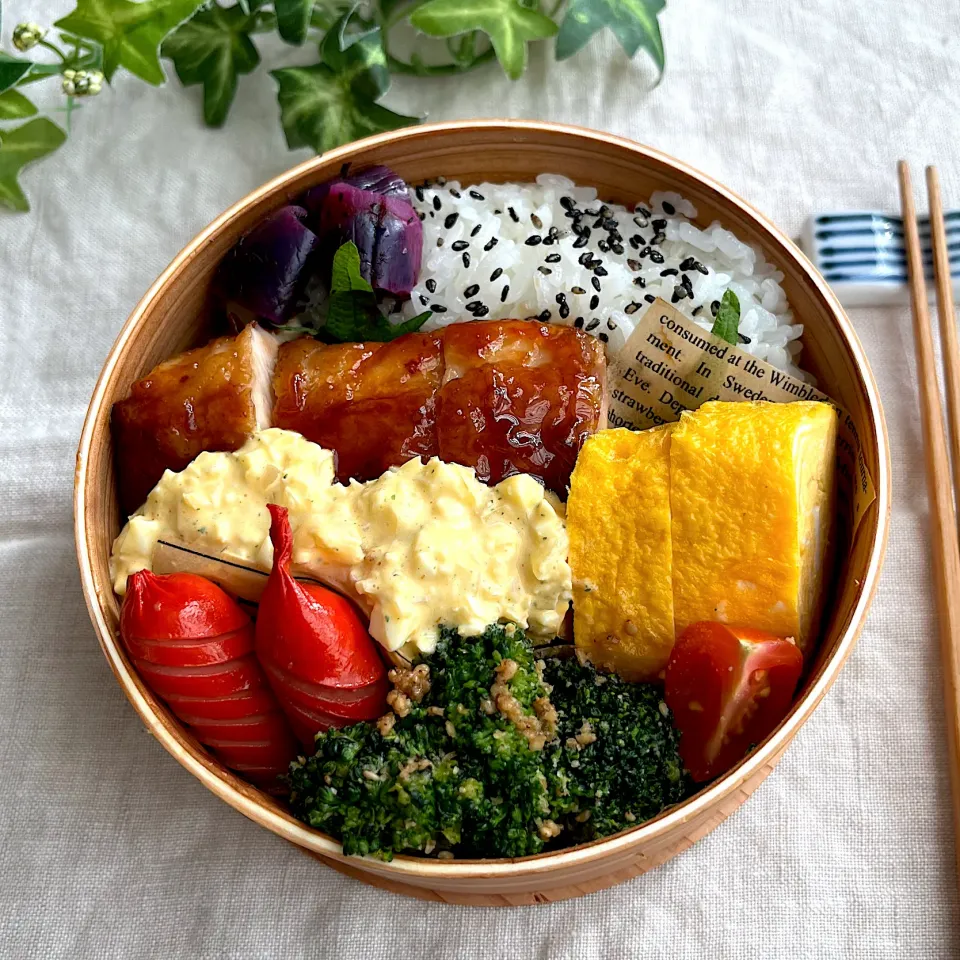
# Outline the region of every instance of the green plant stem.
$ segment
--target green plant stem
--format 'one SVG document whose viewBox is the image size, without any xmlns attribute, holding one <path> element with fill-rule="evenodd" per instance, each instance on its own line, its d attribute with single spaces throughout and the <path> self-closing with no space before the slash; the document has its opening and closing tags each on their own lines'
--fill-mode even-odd
<svg viewBox="0 0 960 960">
<path fill-rule="evenodd" d="M 563 5 L 564 0 L 556 0 L 551 9 L 544 11 L 545 15 L 553 19 L 559 11 Z"/>
<path fill-rule="evenodd" d="M 65 65 L 68 61 L 67 56 L 59 47 L 45 39 L 40 39 L 37 43 L 37 45 L 49 50 L 56 54 Z"/>
</svg>

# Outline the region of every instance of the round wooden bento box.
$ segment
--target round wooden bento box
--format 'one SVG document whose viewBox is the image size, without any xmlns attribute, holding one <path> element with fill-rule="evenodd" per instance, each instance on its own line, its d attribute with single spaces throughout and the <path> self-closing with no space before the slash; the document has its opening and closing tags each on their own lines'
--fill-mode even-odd
<svg viewBox="0 0 960 960">
<path fill-rule="evenodd" d="M 555 901 L 602 889 L 655 867 L 690 846 L 732 813 L 768 774 L 835 679 L 861 631 L 878 579 L 886 540 L 890 503 L 889 449 L 877 388 L 862 348 L 837 299 L 792 241 L 746 202 L 692 168 L 635 142 L 585 129 L 517 121 L 473 121 L 420 126 L 363 140 L 302 164 L 253 192 L 209 225 L 173 260 L 129 317 L 109 355 L 91 400 L 78 451 L 75 490 L 75 533 L 83 590 L 103 652 L 123 689 L 149 730 L 182 765 L 229 805 L 338 870 L 382 888 L 428 899 L 479 905 L 508 905 Z M 111 405 L 158 362 L 205 339 L 209 332 L 206 313 L 208 287 L 217 264 L 238 238 L 269 212 L 337 172 L 347 160 L 358 167 L 382 162 L 411 182 L 441 175 L 464 182 L 530 180 L 542 172 L 556 172 L 597 188 L 602 199 L 632 204 L 657 189 L 675 190 L 693 201 L 704 225 L 717 218 L 745 240 L 757 245 L 785 274 L 784 286 L 798 320 L 805 325 L 803 365 L 817 376 L 820 387 L 853 414 L 878 493 L 845 557 L 839 558 L 839 585 L 827 614 L 817 658 L 793 709 L 778 729 L 740 765 L 689 800 L 649 822 L 586 846 L 510 861 L 447 861 L 399 856 L 389 863 L 343 856 L 339 843 L 294 819 L 280 803 L 234 776 L 205 751 L 140 681 L 117 638 L 118 606 L 107 569 L 110 549 L 121 522 L 115 489 L 109 420 Z"/>
</svg>

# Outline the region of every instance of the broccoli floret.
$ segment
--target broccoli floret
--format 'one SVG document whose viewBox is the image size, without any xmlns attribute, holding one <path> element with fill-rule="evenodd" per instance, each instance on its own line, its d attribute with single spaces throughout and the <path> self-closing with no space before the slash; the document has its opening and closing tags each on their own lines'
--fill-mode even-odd
<svg viewBox="0 0 960 960">
<path fill-rule="evenodd" d="M 678 753 L 679 738 L 659 687 L 648 683 L 629 683 L 615 675 L 598 673 L 590 664 L 582 665 L 574 658 L 547 660 L 545 676 L 552 689 L 551 700 L 558 714 L 558 738 L 550 752 L 548 777 L 553 791 L 554 818 L 564 825 L 566 843 L 584 842 L 605 836 L 654 817 L 666 807 L 681 801 L 691 790 Z"/>
<path fill-rule="evenodd" d="M 481 637 L 462 638 L 455 630 L 444 629 L 435 653 L 425 662 L 432 666 L 429 691 L 383 734 L 376 724 L 363 723 L 317 735 L 315 755 L 290 767 L 291 805 L 298 818 L 341 839 L 345 853 L 373 855 L 389 860 L 395 852 L 457 848 L 458 855 L 484 857 L 521 856 L 541 851 L 544 843 L 536 824 L 549 814 L 547 784 L 539 751 L 532 750 L 528 738 L 494 706 L 490 698 L 498 667 L 508 659 L 517 664 L 508 686 L 525 716 L 537 720 L 530 706 L 543 692 L 529 641 L 511 626 L 490 626 Z"/>
<path fill-rule="evenodd" d="M 512 625 L 493 625 L 479 637 L 462 637 L 454 630 L 443 628 L 436 651 L 422 662 L 430 667 L 429 687 L 419 700 L 405 697 L 381 723 L 365 723 L 317 734 L 315 755 L 290 765 L 291 808 L 304 821 L 341 839 L 345 853 L 391 858 L 395 852 L 452 850 L 464 857 L 513 857 L 539 853 L 547 844 L 566 845 L 610 834 L 657 814 L 664 806 L 682 799 L 687 788 L 677 750 L 677 738 L 658 688 L 602 675 L 573 659 L 541 661 L 523 633 Z"/>
</svg>

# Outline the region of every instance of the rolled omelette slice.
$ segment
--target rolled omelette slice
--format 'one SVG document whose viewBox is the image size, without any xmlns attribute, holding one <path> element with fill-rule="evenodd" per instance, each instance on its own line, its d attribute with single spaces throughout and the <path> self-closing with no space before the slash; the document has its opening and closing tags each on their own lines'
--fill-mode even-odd
<svg viewBox="0 0 960 960">
<path fill-rule="evenodd" d="M 694 621 L 711 620 L 747 626 L 794 638 L 803 651 L 814 641 L 822 599 L 821 586 L 832 524 L 837 416 L 831 405 L 815 402 L 772 403 L 760 402 L 708 402 L 695 411 L 684 413 L 673 431 L 670 454 L 674 616 L 677 636 Z"/>
<path fill-rule="evenodd" d="M 638 432 L 620 428 L 600 431 L 586 440 L 572 474 L 567 509 L 570 565 L 573 579 L 574 633 L 576 645 L 598 668 L 614 671 L 630 681 L 654 680 L 666 665 L 674 640 L 670 498 L 670 436 L 673 424 Z"/>
</svg>

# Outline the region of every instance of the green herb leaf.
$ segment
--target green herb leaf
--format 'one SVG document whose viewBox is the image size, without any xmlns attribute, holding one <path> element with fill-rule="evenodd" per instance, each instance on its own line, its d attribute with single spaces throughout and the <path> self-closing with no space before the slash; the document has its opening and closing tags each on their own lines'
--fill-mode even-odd
<svg viewBox="0 0 960 960">
<path fill-rule="evenodd" d="M 15 89 L 9 89 L 0 94 L 0 120 L 9 120 L 25 118 L 35 115 L 38 111 L 36 106 L 26 97 Z"/>
<path fill-rule="evenodd" d="M 161 49 L 162 55 L 172 60 L 179 79 L 185 85 L 203 84 L 204 118 L 208 125 L 216 127 L 224 123 L 237 89 L 238 76 L 252 72 L 260 62 L 259 54 L 248 33 L 253 19 L 238 5 L 226 9 L 214 5 L 199 11 L 164 40 Z"/>
<path fill-rule="evenodd" d="M 740 317 L 740 302 L 732 290 L 727 290 L 724 294 L 712 328 L 711 333 L 733 345 L 737 345 L 739 341 L 738 333 Z"/>
<path fill-rule="evenodd" d="M 639 48 L 645 49 L 651 56 L 662 74 L 665 63 L 663 43 L 657 17 L 665 6 L 665 0 L 572 0 L 562 23 L 556 42 L 556 56 L 559 61 L 575 54 L 591 39 L 594 34 L 605 27 L 610 28 L 629 57 L 633 57 Z"/>
<path fill-rule="evenodd" d="M 0 148 L 0 203 L 16 211 L 28 211 L 29 204 L 18 183 L 18 176 L 21 170 L 29 164 L 44 157 L 58 149 L 66 139 L 66 133 L 58 126 L 47 118 L 37 118 L 4 133 Z"/>
<path fill-rule="evenodd" d="M 388 88 L 390 78 L 377 27 L 352 36 L 347 33 L 349 12 L 328 32 L 320 48 L 321 62 L 311 66 L 279 69 L 270 72 L 278 84 L 278 100 L 281 110 L 281 120 L 288 145 L 291 149 L 308 146 L 320 153 L 368 135 L 417 123 L 419 119 L 398 114 L 375 102 Z"/>
<path fill-rule="evenodd" d="M 312 0 L 274 0 L 274 8 L 277 18 L 277 27 L 280 37 L 288 43 L 298 45 L 302 44 L 306 38 L 308 26 L 310 22 L 313 5 Z"/>
<path fill-rule="evenodd" d="M 165 81 L 165 75 L 159 61 L 159 48 L 166 35 L 192 15 L 202 4 L 203 0 L 145 0 L 139 3 L 128 0 L 78 0 L 76 9 L 56 22 L 55 26 L 101 44 L 103 48 L 103 72 L 109 82 L 118 68 L 122 66 L 148 83 L 159 85 Z"/>
<path fill-rule="evenodd" d="M 29 61 L 14 58 L 0 51 L 0 92 L 10 88 L 23 76 L 28 72 L 33 64 Z"/>
<path fill-rule="evenodd" d="M 328 342 L 388 341 L 404 334 L 418 330 L 431 314 L 426 312 L 399 324 L 393 324 L 384 317 L 377 307 L 376 297 L 371 286 L 361 275 L 359 251 L 351 240 L 341 246 L 334 255 L 331 274 L 331 290 L 326 321 L 317 334 Z"/>
<path fill-rule="evenodd" d="M 527 8 L 516 0 L 429 0 L 424 5 L 417 8 L 409 18 L 413 26 L 427 35 L 437 37 L 449 37 L 475 30 L 486 32 L 506 74 L 512 79 L 517 80 L 525 70 L 527 56 L 526 43 L 554 35 L 558 28 L 552 19 L 539 11 Z"/>
</svg>

